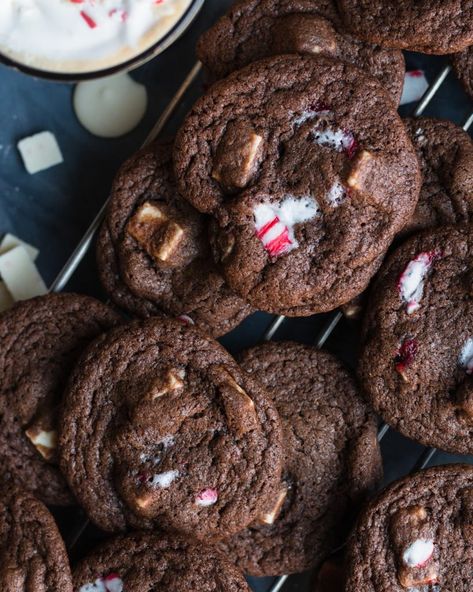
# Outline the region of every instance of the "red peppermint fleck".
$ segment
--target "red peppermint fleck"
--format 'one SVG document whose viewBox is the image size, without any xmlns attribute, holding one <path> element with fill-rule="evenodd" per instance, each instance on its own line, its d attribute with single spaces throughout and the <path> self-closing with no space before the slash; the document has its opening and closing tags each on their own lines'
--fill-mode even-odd
<svg viewBox="0 0 473 592">
<path fill-rule="evenodd" d="M 84 0 L 70 0 L 71 3 L 75 3 L 80 4 L 84 2 Z"/>
<path fill-rule="evenodd" d="M 150 477 L 150 476 L 148 473 L 144 472 L 137 474 L 137 479 L 139 483 L 143 484 L 149 481 Z"/>
<path fill-rule="evenodd" d="M 93 29 L 97 27 L 97 23 L 93 20 L 93 18 L 88 15 L 85 11 L 81 11 L 80 14 L 81 16 L 89 27 L 92 29 Z"/>
<path fill-rule="evenodd" d="M 407 77 L 408 76 L 415 77 L 422 77 L 423 75 L 423 71 L 418 69 L 419 70 L 414 70 L 406 72 Z"/>
<path fill-rule="evenodd" d="M 412 363 L 414 360 L 418 350 L 418 342 L 413 338 L 406 338 L 402 343 L 396 355 L 395 360 L 395 369 L 402 377 L 407 382 L 406 370 Z"/>
<path fill-rule="evenodd" d="M 218 493 L 216 489 L 209 488 L 204 490 L 197 495 L 195 499 L 195 504 L 202 507 L 206 507 L 212 505 L 216 503 L 218 499 Z"/>
<path fill-rule="evenodd" d="M 275 257 L 285 252 L 292 244 L 292 242 L 289 237 L 289 233 L 287 228 L 284 228 L 283 232 L 264 246 L 270 255 Z"/>
<path fill-rule="evenodd" d="M 345 152 L 347 156 L 350 160 L 355 156 L 359 148 L 359 145 L 357 141 L 351 132 L 344 132 L 347 134 L 348 140 L 345 145 Z"/>
<path fill-rule="evenodd" d="M 104 585 L 107 591 L 108 592 L 123 592 L 124 587 L 123 582 L 118 574 L 112 573 L 103 578 Z"/>
<path fill-rule="evenodd" d="M 184 325 L 189 326 L 195 325 L 195 323 L 191 317 L 187 315 L 183 314 L 178 316 L 177 319 L 178 320 L 184 324 Z"/>
<path fill-rule="evenodd" d="M 261 240 L 262 240 L 265 234 L 272 228 L 281 221 L 279 219 L 277 216 L 268 222 L 261 228 L 257 231 L 257 237 Z"/>
</svg>

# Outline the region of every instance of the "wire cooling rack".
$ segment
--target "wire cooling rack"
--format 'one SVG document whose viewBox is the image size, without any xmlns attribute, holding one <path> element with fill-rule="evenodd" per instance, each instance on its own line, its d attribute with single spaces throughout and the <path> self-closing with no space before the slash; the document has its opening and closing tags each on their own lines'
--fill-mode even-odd
<svg viewBox="0 0 473 592">
<path fill-rule="evenodd" d="M 96 233 L 104 216 L 107 205 L 107 201 L 102 207 L 90 225 L 83 237 L 50 287 L 50 291 L 55 292 L 63 291 L 91 247 Z M 198 61 L 190 71 L 148 135 L 143 145 L 145 146 L 157 138 L 183 101 L 186 95 L 197 80 L 201 70 L 201 65 Z M 417 117 L 421 116 L 434 99 L 451 72 L 451 66 L 447 65 L 441 68 L 437 75 L 413 110 L 412 116 Z M 338 310 L 329 315 L 327 320 L 315 340 L 315 346 L 321 349 L 337 327 L 344 316 L 342 312 Z M 271 578 L 269 582 L 267 578 L 261 583 L 252 577 L 251 583 L 255 590 L 266 590 L 266 592 L 279 592 L 292 576 L 286 575 L 275 578 Z M 69 551 L 73 550 L 84 535 L 89 523 L 86 518 L 80 517 L 77 525 L 71 529 L 66 541 Z M 274 316 L 261 337 L 261 341 L 267 341 L 272 340 L 284 325 L 296 321 L 282 316 Z M 426 468 L 433 460 L 437 453 L 437 449 L 422 447 L 421 453 L 417 455 L 412 466 L 412 471 Z M 377 437 L 380 442 L 384 439 L 390 430 L 389 426 L 381 423 Z M 463 130 L 468 130 L 473 124 L 473 111 L 463 124 Z"/>
</svg>

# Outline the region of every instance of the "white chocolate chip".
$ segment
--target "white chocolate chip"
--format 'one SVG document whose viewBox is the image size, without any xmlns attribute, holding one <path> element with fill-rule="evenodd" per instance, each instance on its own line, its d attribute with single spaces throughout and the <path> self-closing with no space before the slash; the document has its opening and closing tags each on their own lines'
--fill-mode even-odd
<svg viewBox="0 0 473 592">
<path fill-rule="evenodd" d="M 23 160 L 26 169 L 29 174 L 34 174 L 62 163 L 63 159 L 59 146 L 55 137 L 50 131 L 45 131 L 35 135 L 22 139 L 17 146 Z"/>
<path fill-rule="evenodd" d="M 57 431 L 46 431 L 33 427 L 26 430 L 25 433 L 31 442 L 45 459 L 48 460 L 53 456 L 57 446 Z"/>
<path fill-rule="evenodd" d="M 38 271 L 35 265 L 31 260 L 27 251 L 24 246 L 18 246 L 0 256 L 0 274 L 8 291 L 15 301 L 25 300 L 37 296 L 47 294 L 47 288 Z"/>
</svg>

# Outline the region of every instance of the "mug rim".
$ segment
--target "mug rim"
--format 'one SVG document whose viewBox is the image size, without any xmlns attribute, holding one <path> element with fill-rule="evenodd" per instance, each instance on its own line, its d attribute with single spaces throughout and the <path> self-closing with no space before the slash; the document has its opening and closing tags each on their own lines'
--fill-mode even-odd
<svg viewBox="0 0 473 592">
<path fill-rule="evenodd" d="M 38 78 L 55 82 L 72 83 L 103 78 L 124 72 L 128 72 L 146 63 L 164 51 L 180 37 L 189 27 L 199 12 L 203 5 L 205 0 L 192 0 L 189 6 L 181 17 L 169 31 L 147 49 L 135 56 L 121 63 L 108 67 L 88 72 L 69 73 L 65 73 L 35 68 L 8 57 L 0 52 L 0 63 L 28 75 Z"/>
</svg>

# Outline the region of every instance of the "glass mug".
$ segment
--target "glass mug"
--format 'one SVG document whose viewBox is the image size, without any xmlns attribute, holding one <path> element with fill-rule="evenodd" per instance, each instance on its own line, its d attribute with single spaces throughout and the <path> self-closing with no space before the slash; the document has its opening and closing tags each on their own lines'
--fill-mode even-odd
<svg viewBox="0 0 473 592">
<path fill-rule="evenodd" d="M 123 60 L 118 59 L 121 51 L 117 50 L 110 58 L 110 66 L 102 63 L 108 61 L 106 57 L 96 60 L 90 57 L 91 65 L 90 70 L 81 66 L 78 70 L 72 67 L 68 69 L 66 65 L 68 61 L 64 59 L 64 68 L 54 64 L 54 60 L 44 58 L 44 66 L 37 63 L 43 59 L 34 55 L 34 50 L 29 52 L 34 57 L 31 59 L 17 51 L 8 51 L 9 55 L 6 55 L 6 44 L 2 54 L 2 31 L 0 22 L 0 62 L 32 76 L 63 82 L 74 82 L 104 77 L 134 69 L 157 56 L 177 40 L 189 26 L 198 13 L 203 4 L 204 0 L 136 0 L 140 2 L 156 2 L 165 6 L 166 2 L 176 1 L 181 11 L 169 18 L 167 14 L 164 20 L 168 25 L 163 27 L 154 26 L 142 36 L 145 43 L 135 49 L 128 45 L 123 44 Z M 75 13 L 82 17 L 82 22 L 78 24 L 95 30 L 97 25 L 87 11 L 88 0 L 69 0 Z M 125 15 L 114 14 L 115 9 L 111 8 L 109 15 L 122 20 L 126 26 Z M 64 3 L 65 0 L 39 0 L 48 3 L 50 8 L 54 2 Z M 19 0 L 18 4 L 25 6 L 28 11 L 28 0 Z M 103 6 L 113 6 L 113 1 L 105 0 Z M 7 9 L 0 7 L 0 21 L 2 17 L 1 11 Z M 88 58 L 80 58 L 81 65 Z M 72 63 L 74 59 L 70 58 L 68 63 Z M 103 64 L 97 67 L 97 62 Z"/>
</svg>

